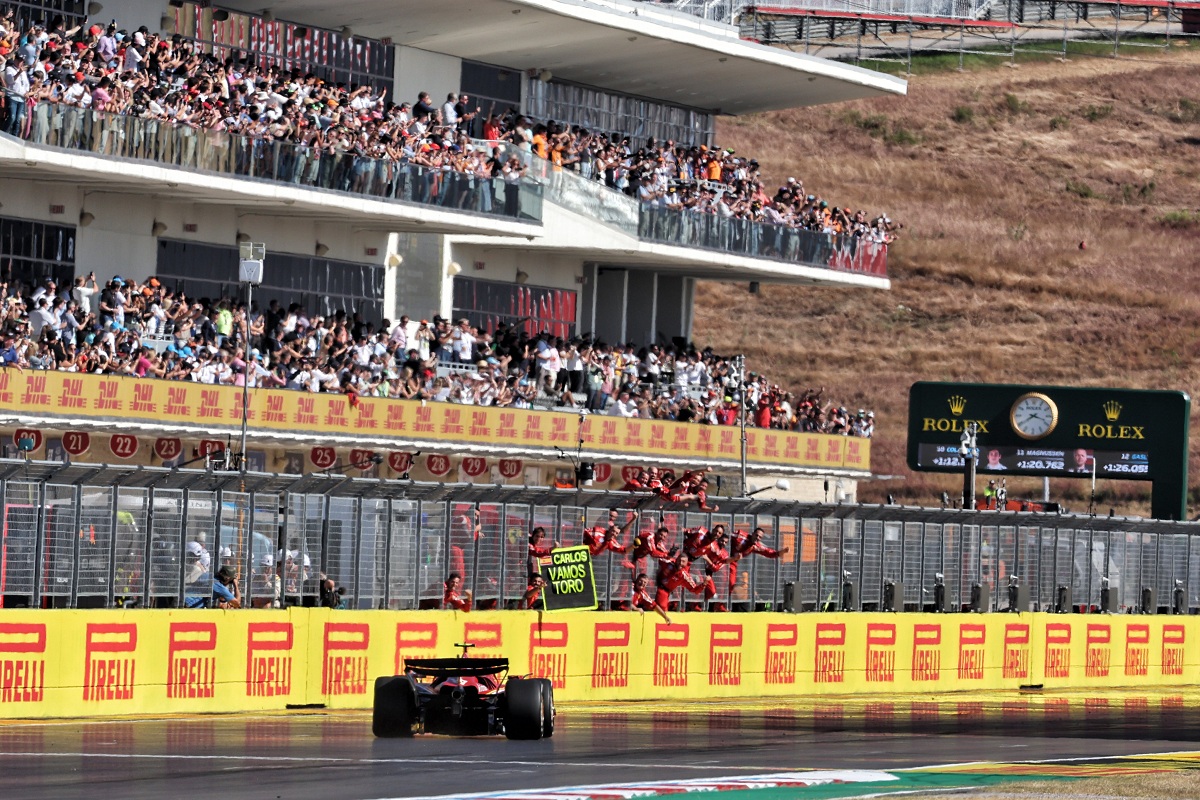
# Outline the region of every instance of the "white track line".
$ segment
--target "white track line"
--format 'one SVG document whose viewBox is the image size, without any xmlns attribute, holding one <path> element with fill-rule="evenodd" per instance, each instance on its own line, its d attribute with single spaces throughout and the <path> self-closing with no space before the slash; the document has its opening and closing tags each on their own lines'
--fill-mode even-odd
<svg viewBox="0 0 1200 800">
<path fill-rule="evenodd" d="M 384 798 L 379 800 L 487 800 L 491 798 L 506 800 L 590 800 L 594 798 L 623 797 L 659 797 L 687 792 L 696 793 L 714 793 L 721 786 L 734 786 L 739 789 L 768 788 L 791 785 L 797 787 L 828 784 L 835 782 L 847 783 L 898 780 L 887 772 L 872 770 L 798 770 L 724 778 L 702 778 L 552 787 L 537 789 L 485 792 L 465 794 L 461 793 L 433 796 L 415 796 Z"/>
</svg>

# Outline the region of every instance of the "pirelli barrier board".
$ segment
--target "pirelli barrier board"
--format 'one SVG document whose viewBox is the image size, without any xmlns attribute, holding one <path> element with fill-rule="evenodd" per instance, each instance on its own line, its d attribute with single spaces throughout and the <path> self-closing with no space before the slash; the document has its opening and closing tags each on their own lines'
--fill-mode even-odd
<svg viewBox="0 0 1200 800">
<path fill-rule="evenodd" d="M 1038 683 L 1048 688 L 1182 687 L 1200 685 L 1200 617 L 1138 616 L 811 614 L 677 614 L 670 626 L 653 614 L 605 612 L 539 616 L 538 612 L 352 612 L 293 608 L 286 611 L 5 611 L 0 614 L 0 718 L 107 716 L 127 714 L 252 711 L 318 703 L 335 708 L 369 708 L 374 677 L 397 672 L 407 656 L 452 656 L 455 642 L 474 642 L 473 656 L 507 656 L 515 673 L 551 678 L 560 701 L 830 694 L 887 695 L 1009 689 Z"/>
</svg>

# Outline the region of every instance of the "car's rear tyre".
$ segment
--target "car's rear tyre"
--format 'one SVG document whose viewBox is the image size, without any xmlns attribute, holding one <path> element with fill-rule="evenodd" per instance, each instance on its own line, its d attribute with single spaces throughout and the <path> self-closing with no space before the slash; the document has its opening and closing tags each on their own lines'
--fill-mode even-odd
<svg viewBox="0 0 1200 800">
<path fill-rule="evenodd" d="M 550 679 L 536 679 L 542 685 L 543 703 L 543 737 L 547 738 L 552 736 L 554 732 L 556 712 L 553 699 L 553 687 Z"/>
<path fill-rule="evenodd" d="M 404 676 L 378 677 L 375 684 L 372 729 L 374 735 L 381 738 L 412 737 L 417 719 L 417 709 L 415 691 L 410 680 Z"/>
<path fill-rule="evenodd" d="M 506 701 L 505 734 L 507 738 L 517 740 L 535 740 L 543 737 L 545 714 L 545 694 L 539 680 L 513 679 L 506 684 Z"/>
</svg>

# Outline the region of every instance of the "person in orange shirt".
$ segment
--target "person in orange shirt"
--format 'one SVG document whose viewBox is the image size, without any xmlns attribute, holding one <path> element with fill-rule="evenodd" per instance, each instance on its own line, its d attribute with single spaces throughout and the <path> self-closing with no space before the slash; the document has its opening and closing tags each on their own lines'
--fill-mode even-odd
<svg viewBox="0 0 1200 800">
<path fill-rule="evenodd" d="M 483 138 L 489 141 L 498 141 L 501 137 L 502 133 L 499 119 L 494 114 L 489 116 L 484 124 L 483 131 Z"/>
<path fill-rule="evenodd" d="M 547 130 L 544 125 L 538 125 L 534 130 L 532 140 L 532 144 L 534 152 L 539 158 L 548 159 L 548 139 Z"/>
<path fill-rule="evenodd" d="M 722 175 L 722 169 L 720 161 L 714 156 L 710 156 L 706 166 L 706 174 L 707 180 L 720 183 Z"/>
</svg>

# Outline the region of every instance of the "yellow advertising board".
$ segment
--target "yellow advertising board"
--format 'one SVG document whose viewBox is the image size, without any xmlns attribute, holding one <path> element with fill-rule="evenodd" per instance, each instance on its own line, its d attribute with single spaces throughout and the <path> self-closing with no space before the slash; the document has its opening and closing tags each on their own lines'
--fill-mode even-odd
<svg viewBox="0 0 1200 800">
<path fill-rule="evenodd" d="M 557 448 L 574 448 L 582 438 L 586 452 L 598 454 L 671 457 L 698 462 L 737 462 L 741 456 L 739 428 L 591 415 L 583 417 L 570 413 L 473 406 L 272 389 L 251 390 L 247 421 L 255 432 L 288 433 L 339 441 L 451 442 L 557 453 Z M 241 388 L 164 380 L 42 371 L 0 370 L 0 410 L 27 418 L 145 423 L 147 427 L 174 425 L 203 428 L 216 434 L 237 432 L 241 424 L 243 401 Z M 755 464 L 837 469 L 870 470 L 870 440 L 844 436 L 751 429 L 747 437 L 748 461 Z"/>
<path fill-rule="evenodd" d="M 550 678 L 560 701 L 678 698 L 849 695 L 873 696 L 936 695 L 1041 685 L 1047 688 L 1180 688 L 1200 684 L 1200 618 L 1155 616 L 808 614 L 677 614 L 669 626 L 656 615 L 610 612 L 540 615 L 535 612 L 354 612 L 296 608 L 283 611 L 4 611 L 0 619 L 0 718 L 75 717 L 160 713 L 253 711 L 315 704 L 335 708 L 368 708 L 375 677 L 401 672 L 405 657 L 454 656 L 456 642 L 473 642 L 472 656 L 508 657 L 512 673 Z"/>
</svg>

